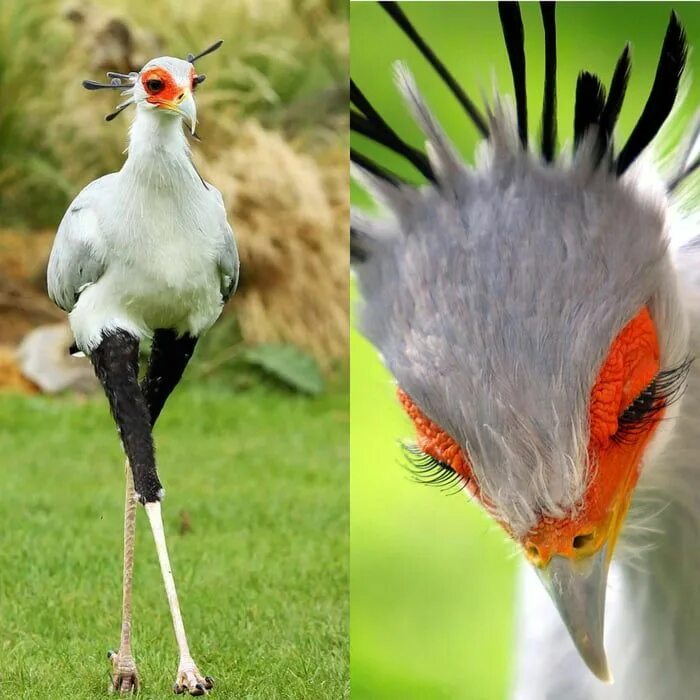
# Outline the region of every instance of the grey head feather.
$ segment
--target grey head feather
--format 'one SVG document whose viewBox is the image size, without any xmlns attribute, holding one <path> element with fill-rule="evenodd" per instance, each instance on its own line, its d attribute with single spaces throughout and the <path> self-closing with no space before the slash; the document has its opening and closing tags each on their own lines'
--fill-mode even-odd
<svg viewBox="0 0 700 700">
<path fill-rule="evenodd" d="M 426 146 L 427 154 L 434 173 L 443 190 L 458 182 L 457 173 L 462 167 L 462 160 L 442 128 L 435 119 L 425 103 L 418 89 L 415 81 L 405 63 L 399 61 L 394 64 L 395 80 L 409 109 L 427 137 Z"/>
<path fill-rule="evenodd" d="M 365 254 L 354 269 L 361 294 L 360 326 L 400 385 L 427 416 L 449 433 L 465 450 L 482 493 L 495 512 L 517 534 L 524 534 L 543 516 L 560 517 L 577 509 L 594 465 L 588 463 L 587 411 L 591 388 L 613 339 L 646 303 L 656 321 L 664 366 L 672 366 L 685 351 L 684 343 L 667 337 L 666 329 L 683 327 L 674 273 L 668 254 L 668 199 L 664 188 L 651 184 L 641 161 L 620 179 L 607 168 L 594 168 L 595 149 L 583 142 L 573 163 L 545 164 L 520 146 L 515 115 L 508 101 L 497 101 L 489 115 L 491 136 L 475 169 L 459 162 L 405 68 L 398 71 L 400 89 L 425 133 L 439 167 L 439 182 L 416 188 L 401 187 L 364 173 L 361 180 L 386 209 L 378 219 L 358 214 L 352 218 L 357 240 Z"/>
</svg>

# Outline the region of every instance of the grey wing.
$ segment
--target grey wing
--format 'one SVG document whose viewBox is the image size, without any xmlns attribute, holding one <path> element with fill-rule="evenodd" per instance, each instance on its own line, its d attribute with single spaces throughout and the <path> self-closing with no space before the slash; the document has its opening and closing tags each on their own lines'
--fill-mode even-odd
<svg viewBox="0 0 700 700">
<path fill-rule="evenodd" d="M 234 235 L 232 228 L 228 222 L 222 196 L 213 186 L 212 189 L 217 196 L 219 204 L 221 208 L 218 232 L 220 239 L 218 262 L 221 278 L 221 292 L 223 301 L 226 302 L 234 293 L 237 287 L 239 276 L 239 258 Z"/>
<path fill-rule="evenodd" d="M 60 223 L 48 264 L 47 277 L 48 296 L 62 309 L 71 312 L 80 294 L 87 286 L 96 282 L 102 275 L 105 269 L 105 262 L 99 251 L 101 239 L 98 218 L 91 203 L 95 187 L 101 181 L 96 181 L 77 196 L 69 208 Z"/>
</svg>

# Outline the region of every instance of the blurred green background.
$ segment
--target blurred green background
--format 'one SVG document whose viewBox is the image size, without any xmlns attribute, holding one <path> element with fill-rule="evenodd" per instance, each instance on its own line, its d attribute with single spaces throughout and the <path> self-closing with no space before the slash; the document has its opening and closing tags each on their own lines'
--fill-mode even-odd
<svg viewBox="0 0 700 700">
<path fill-rule="evenodd" d="M 411 427 L 395 400 L 394 385 L 369 344 L 355 331 L 351 338 L 351 654 L 352 698 L 359 700 L 373 698 L 499 700 L 507 696 L 513 659 L 515 576 L 518 560 L 499 528 L 465 499 L 412 483 L 400 466 L 402 458 L 397 439 L 411 436 Z M 700 3 L 564 3 L 557 7 L 559 145 L 572 141 L 575 82 L 580 69 L 598 73 L 607 86 L 625 41 L 632 42 L 632 74 L 618 129 L 618 142 L 626 138 L 640 113 L 652 83 L 669 14 L 674 6 L 687 31 L 691 46 L 700 41 Z M 351 75 L 383 116 L 408 141 L 419 147 L 423 141 L 393 87 L 391 65 L 397 59 L 406 60 L 429 104 L 466 160 L 471 162 L 477 133 L 448 91 L 420 55 L 376 4 L 354 2 L 351 7 Z M 495 3 L 404 2 L 405 13 L 478 104 L 482 93 L 490 94 L 494 77 L 502 92 L 512 93 L 512 83 Z M 543 92 L 543 35 L 538 4 L 526 2 L 522 8 L 526 40 L 530 135 L 537 139 Z M 353 146 L 416 182 L 421 179 L 409 166 L 359 137 L 353 137 Z M 688 117 L 700 100 L 698 85 L 691 87 L 682 111 Z M 355 187 L 352 194 L 355 204 L 369 206 L 369 199 Z M 697 68 L 697 55 L 691 54 L 688 66 Z"/>
</svg>

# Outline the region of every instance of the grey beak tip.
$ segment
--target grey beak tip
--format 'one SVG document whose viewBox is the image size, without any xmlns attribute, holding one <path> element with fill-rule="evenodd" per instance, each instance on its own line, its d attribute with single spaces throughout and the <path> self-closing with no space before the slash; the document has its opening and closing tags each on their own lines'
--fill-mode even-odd
<svg viewBox="0 0 700 700">
<path fill-rule="evenodd" d="M 609 668 L 606 663 L 605 667 L 601 671 L 600 673 L 595 673 L 596 677 L 602 682 L 606 684 L 610 685 L 614 684 L 614 679 L 612 674 Z"/>
<path fill-rule="evenodd" d="M 586 560 L 572 561 L 556 555 L 545 568 L 537 569 L 538 575 L 558 610 L 583 661 L 594 675 L 603 683 L 612 683 L 613 679 L 609 669 L 603 640 L 605 600 L 608 562 L 606 547 L 603 548 Z"/>
<path fill-rule="evenodd" d="M 608 684 L 613 684 L 613 678 L 608 665 L 604 649 L 601 643 L 598 653 L 594 650 L 585 650 L 578 646 L 582 658 L 591 672 L 602 682 Z"/>
</svg>

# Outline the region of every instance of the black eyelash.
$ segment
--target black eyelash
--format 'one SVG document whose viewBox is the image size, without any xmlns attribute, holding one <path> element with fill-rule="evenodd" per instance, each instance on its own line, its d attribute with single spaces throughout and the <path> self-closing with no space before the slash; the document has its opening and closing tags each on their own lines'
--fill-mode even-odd
<svg viewBox="0 0 700 700">
<path fill-rule="evenodd" d="M 626 409 L 618 418 L 618 429 L 612 439 L 619 444 L 631 444 L 654 423 L 658 421 L 660 412 L 667 407 L 680 399 L 685 391 L 686 381 L 693 359 L 689 358 L 675 368 L 660 371 L 652 381 Z"/>
<path fill-rule="evenodd" d="M 413 444 L 401 444 L 406 461 L 405 468 L 410 472 L 412 480 L 418 483 L 437 487 L 450 495 L 463 491 L 468 482 L 448 464 L 440 461 L 429 455 Z"/>
</svg>

